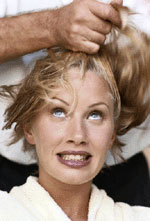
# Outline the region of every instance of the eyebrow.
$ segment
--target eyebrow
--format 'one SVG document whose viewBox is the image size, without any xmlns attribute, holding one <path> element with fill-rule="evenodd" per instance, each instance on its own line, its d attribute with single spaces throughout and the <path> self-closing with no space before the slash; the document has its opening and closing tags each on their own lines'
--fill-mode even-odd
<svg viewBox="0 0 150 221">
<path fill-rule="evenodd" d="M 98 102 L 96 103 L 95 103 L 89 106 L 91 108 L 95 106 L 101 105 L 105 105 L 109 110 L 109 105 L 107 103 L 103 102 Z"/>
<path fill-rule="evenodd" d="M 61 99 L 56 97 L 52 97 L 52 99 L 54 99 L 55 101 L 55 99 L 60 101 L 66 105 L 69 106 L 69 104 L 65 101 Z"/>
<path fill-rule="evenodd" d="M 101 105 L 105 105 L 109 110 L 109 105 L 104 102 L 98 102 L 96 103 L 95 103 L 89 106 L 89 108 L 91 108 L 95 106 Z M 56 100 L 54 99 L 58 100 L 68 106 L 70 105 L 65 101 L 57 97 L 53 97 L 52 99 Z"/>
</svg>

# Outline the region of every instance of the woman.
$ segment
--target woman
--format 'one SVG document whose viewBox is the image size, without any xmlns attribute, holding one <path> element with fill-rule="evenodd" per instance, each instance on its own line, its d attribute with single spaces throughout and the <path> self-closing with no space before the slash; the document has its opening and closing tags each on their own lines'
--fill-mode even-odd
<svg viewBox="0 0 150 221">
<path fill-rule="evenodd" d="M 25 137 L 29 148 L 36 148 L 39 165 L 39 178 L 29 177 L 23 186 L 13 188 L 9 194 L 2 192 L 0 194 L 0 220 L 43 220 L 69 220 L 91 220 L 128 220 L 150 220 L 150 209 L 142 207 L 131 207 L 123 203 L 114 203 L 112 199 L 102 190 L 97 189 L 92 183 L 93 179 L 102 168 L 108 150 L 113 149 L 114 153 L 118 153 L 121 142 L 117 139 L 116 135 L 124 134 L 131 128 L 143 122 L 149 113 L 149 97 L 145 95 L 149 89 L 150 76 L 148 66 L 150 57 L 148 52 L 146 53 L 149 41 L 146 36 L 141 35 L 138 31 L 129 28 L 125 28 L 123 33 L 128 35 L 130 43 L 119 48 L 115 39 L 112 43 L 102 47 L 100 52 L 95 55 L 87 55 L 83 53 L 75 53 L 57 48 L 50 51 L 50 56 L 38 61 L 32 71 L 19 85 L 2 88 L 1 93 L 4 96 L 11 96 L 12 102 L 6 111 L 6 122 L 5 129 L 12 127 L 15 122 L 14 132 L 11 143 L 14 143 Z M 136 85 L 140 80 L 140 85 Z"/>
</svg>

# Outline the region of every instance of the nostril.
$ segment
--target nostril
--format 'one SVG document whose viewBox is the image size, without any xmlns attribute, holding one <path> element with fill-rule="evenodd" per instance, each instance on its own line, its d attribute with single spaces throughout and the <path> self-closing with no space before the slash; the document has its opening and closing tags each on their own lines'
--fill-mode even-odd
<svg viewBox="0 0 150 221">
<path fill-rule="evenodd" d="M 68 143 L 74 143 L 74 141 L 72 140 L 68 140 Z"/>
<path fill-rule="evenodd" d="M 85 145 L 86 143 L 86 141 L 74 140 L 69 140 L 66 142 L 72 144 L 73 143 L 77 145 Z"/>
</svg>

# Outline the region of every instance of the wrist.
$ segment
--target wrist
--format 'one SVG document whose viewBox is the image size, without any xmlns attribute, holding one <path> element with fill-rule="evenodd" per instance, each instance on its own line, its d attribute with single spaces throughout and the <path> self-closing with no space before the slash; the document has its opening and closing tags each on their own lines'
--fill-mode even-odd
<svg viewBox="0 0 150 221">
<path fill-rule="evenodd" d="M 42 34 L 39 30 L 40 39 L 41 43 L 41 47 L 43 43 L 43 48 L 49 48 L 57 45 L 56 35 L 57 35 L 56 31 L 58 11 L 56 10 L 47 10 L 49 11 L 39 12 L 41 13 L 40 16 L 38 14 L 38 24 L 42 26 L 41 27 L 40 30 L 42 30 Z"/>
</svg>

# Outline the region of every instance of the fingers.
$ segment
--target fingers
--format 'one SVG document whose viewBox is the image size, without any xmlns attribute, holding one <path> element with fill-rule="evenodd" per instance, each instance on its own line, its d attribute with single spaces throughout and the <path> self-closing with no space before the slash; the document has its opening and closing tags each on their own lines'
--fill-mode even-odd
<svg viewBox="0 0 150 221">
<path fill-rule="evenodd" d="M 87 28 L 83 30 L 85 31 L 84 32 L 80 32 L 81 34 L 81 38 L 79 39 L 83 42 L 86 42 L 84 41 L 89 42 L 87 41 L 95 43 L 99 45 L 104 44 L 104 43 L 106 39 L 106 35 L 101 33 L 99 33 L 95 31 L 91 30 Z"/>
<path fill-rule="evenodd" d="M 112 6 L 113 4 L 117 4 L 121 6 L 123 4 L 123 0 L 112 0 L 111 2 Z"/>
<path fill-rule="evenodd" d="M 118 10 L 117 12 L 117 7 L 113 7 L 111 4 L 107 4 L 100 2 L 96 0 L 74 0 L 71 4 L 57 10 L 56 22 L 55 23 L 54 32 L 55 45 L 62 46 L 74 51 L 82 51 L 91 54 L 96 53 L 99 49 L 101 44 L 104 44 L 107 34 L 110 33 L 113 24 L 121 26 L 120 16 Z M 121 4 L 121 0 L 112 0 L 119 3 L 117 4 Z"/>
<path fill-rule="evenodd" d="M 120 15 L 117 9 L 116 9 L 111 5 L 113 4 L 107 4 L 100 2 L 96 1 L 92 0 L 94 1 L 89 1 L 90 6 L 89 7 L 90 11 L 96 16 L 101 19 L 106 20 L 110 22 L 115 25 L 120 27 L 121 25 L 121 20 Z"/>
<path fill-rule="evenodd" d="M 100 33 L 94 32 L 96 31 L 91 31 L 91 30 L 87 28 L 78 32 L 80 32 L 80 35 L 77 35 L 77 33 L 75 38 L 75 36 L 70 39 L 69 46 L 68 50 L 69 49 L 75 51 L 81 51 L 85 52 L 89 54 L 93 54 L 98 52 L 99 49 L 101 44 L 103 44 L 107 36 Z M 76 40 L 73 40 L 74 39 Z M 66 46 L 67 48 L 67 45 Z"/>
<path fill-rule="evenodd" d="M 89 41 L 84 41 L 80 46 L 79 44 L 79 48 L 74 50 L 75 51 L 80 51 L 84 52 L 88 54 L 95 54 L 99 51 L 100 47 L 101 46 L 97 44 Z"/>
<path fill-rule="evenodd" d="M 102 34 L 107 35 L 109 33 L 110 33 L 112 27 L 111 23 L 97 18 L 95 15 L 94 18 L 89 21 L 91 22 L 88 22 L 87 27 L 92 30 Z"/>
</svg>

